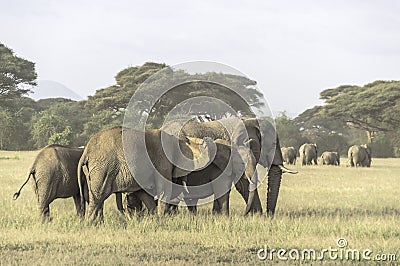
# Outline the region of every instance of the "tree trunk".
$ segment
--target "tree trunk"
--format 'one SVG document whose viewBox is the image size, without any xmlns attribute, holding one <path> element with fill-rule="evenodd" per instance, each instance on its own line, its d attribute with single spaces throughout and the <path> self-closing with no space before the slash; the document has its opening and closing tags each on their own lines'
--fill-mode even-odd
<svg viewBox="0 0 400 266">
<path fill-rule="evenodd" d="M 371 144 L 373 139 L 373 133 L 375 132 L 367 130 L 366 132 L 367 134 L 367 144 Z"/>
</svg>

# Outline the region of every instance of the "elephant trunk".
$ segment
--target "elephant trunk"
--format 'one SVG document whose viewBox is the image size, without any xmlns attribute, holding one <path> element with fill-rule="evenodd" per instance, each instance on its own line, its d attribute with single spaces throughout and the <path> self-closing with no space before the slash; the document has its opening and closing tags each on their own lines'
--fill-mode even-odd
<svg viewBox="0 0 400 266">
<path fill-rule="evenodd" d="M 259 198 L 257 190 L 258 176 L 256 168 L 252 174 L 251 179 L 249 179 L 249 186 L 248 188 L 249 194 L 245 211 L 245 215 L 247 215 L 250 211 L 254 211 L 253 208 L 257 203 L 257 197 L 259 202 Z M 258 211 L 262 211 L 261 207 Z"/>
<path fill-rule="evenodd" d="M 237 190 L 245 201 L 247 207 L 247 203 L 249 199 L 249 182 L 246 178 L 241 178 L 235 185 L 236 190 Z M 253 202 L 250 208 L 249 212 L 262 214 L 263 211 L 261 201 L 259 196 L 258 191 L 256 191 L 253 200 Z"/>
<path fill-rule="evenodd" d="M 252 190 L 254 191 L 250 191 L 249 194 L 248 202 L 246 206 L 245 212 L 245 216 L 246 215 L 250 212 L 252 203 L 253 203 L 255 194 L 256 192 L 256 190 Z"/>
<path fill-rule="evenodd" d="M 278 197 L 281 182 L 282 172 L 282 171 L 278 165 L 272 165 L 269 171 L 268 176 L 268 181 L 267 200 L 266 215 L 270 217 L 273 217 L 274 215 Z"/>
</svg>

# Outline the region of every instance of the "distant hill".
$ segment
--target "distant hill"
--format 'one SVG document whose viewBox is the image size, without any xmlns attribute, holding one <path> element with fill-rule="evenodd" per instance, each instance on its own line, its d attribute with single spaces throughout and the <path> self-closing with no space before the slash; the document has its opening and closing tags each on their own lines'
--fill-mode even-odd
<svg viewBox="0 0 400 266">
<path fill-rule="evenodd" d="M 35 93 L 30 93 L 29 96 L 35 100 L 50 98 L 63 98 L 75 100 L 83 100 L 83 98 L 72 90 L 68 88 L 62 84 L 58 82 L 49 80 L 39 80 L 38 82 L 38 86 L 35 87 L 31 90 Z"/>
</svg>

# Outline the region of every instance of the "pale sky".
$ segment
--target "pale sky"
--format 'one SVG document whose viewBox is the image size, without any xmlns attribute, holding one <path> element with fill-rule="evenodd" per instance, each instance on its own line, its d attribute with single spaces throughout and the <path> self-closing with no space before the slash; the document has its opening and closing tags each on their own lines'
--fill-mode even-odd
<svg viewBox="0 0 400 266">
<path fill-rule="evenodd" d="M 199 60 L 208 60 L 223 63 L 237 69 L 256 81 L 275 112 L 285 110 L 292 114 L 297 114 L 313 106 L 322 103 L 318 100 L 320 91 L 344 84 L 362 85 L 378 79 L 389 80 L 400 80 L 400 1 L 324 0 L 305 1 L 174 1 L 56 1 L 44 0 L 40 1 L 0 0 L 0 41 L 15 51 L 18 55 L 36 63 L 36 67 L 40 80 L 55 80 L 84 97 L 93 93 L 98 89 L 114 84 L 114 77 L 117 72 L 129 66 L 141 65 L 147 61 L 164 62 L 170 65 Z"/>
</svg>

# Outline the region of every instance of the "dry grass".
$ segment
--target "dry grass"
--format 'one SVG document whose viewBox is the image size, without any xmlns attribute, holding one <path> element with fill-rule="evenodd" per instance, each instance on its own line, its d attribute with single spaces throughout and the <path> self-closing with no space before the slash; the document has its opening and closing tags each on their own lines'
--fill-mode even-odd
<svg viewBox="0 0 400 266">
<path fill-rule="evenodd" d="M 297 175 L 284 175 L 275 219 L 271 220 L 262 216 L 242 217 L 244 205 L 237 191 L 232 192 L 231 217 L 212 216 L 209 204 L 201 207 L 198 216 L 192 216 L 182 207 L 180 214 L 172 217 L 154 216 L 127 220 L 117 212 L 113 197 L 107 200 L 105 212 L 105 223 L 94 228 L 81 223 L 74 215 L 74 205 L 72 199 L 54 201 L 51 207 L 52 222 L 47 224 L 38 223 L 34 194 L 29 184 L 22 192 L 18 201 L 12 201 L 12 196 L 25 179 L 27 170 L 37 152 L 0 152 L 0 158 L 9 158 L 0 161 L 0 207 L 1 211 L 0 224 L 0 252 L 1 264 L 29 265 L 34 264 L 151 264 L 254 264 L 259 263 L 256 252 L 266 244 L 270 248 L 299 249 L 312 248 L 318 250 L 336 246 L 336 240 L 343 236 L 348 242 L 350 249 L 371 249 L 374 253 L 397 253 L 397 264 L 400 264 L 400 159 L 374 159 L 371 169 L 321 166 L 293 167 L 301 172 Z M 265 202 L 265 184 L 261 190 L 262 201 Z M 332 261 L 324 260 L 324 264 L 332 264 Z M 290 261 L 285 264 L 301 263 Z M 316 263 L 308 261 L 304 263 Z"/>
</svg>

